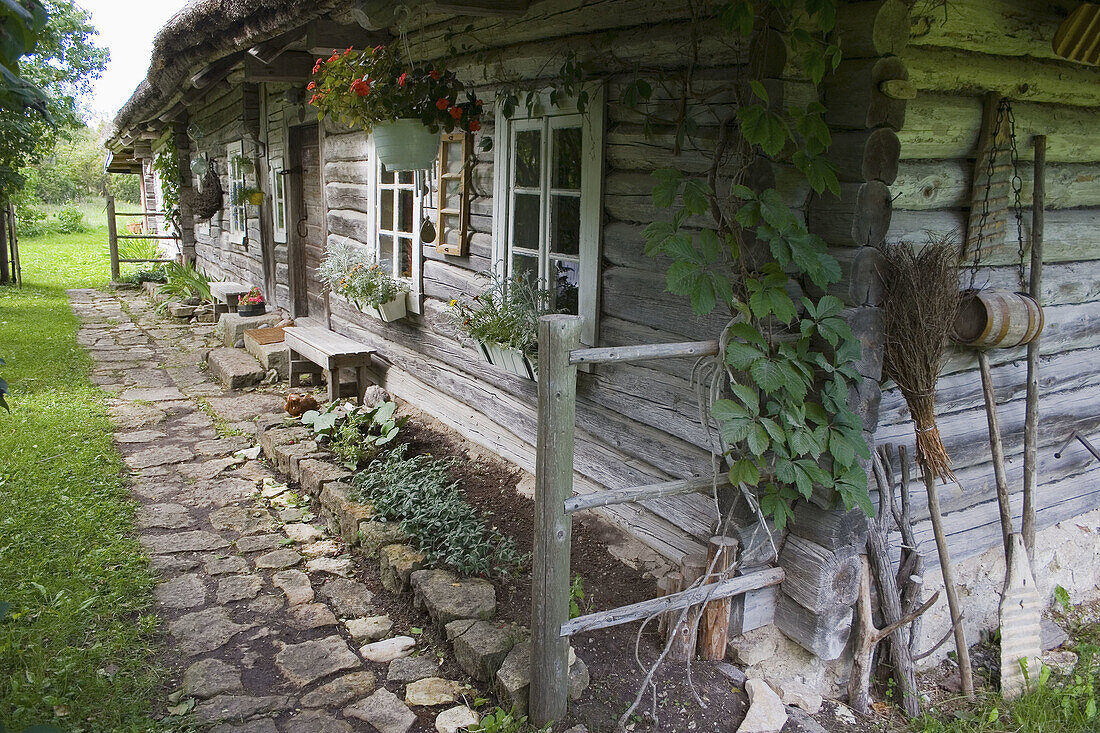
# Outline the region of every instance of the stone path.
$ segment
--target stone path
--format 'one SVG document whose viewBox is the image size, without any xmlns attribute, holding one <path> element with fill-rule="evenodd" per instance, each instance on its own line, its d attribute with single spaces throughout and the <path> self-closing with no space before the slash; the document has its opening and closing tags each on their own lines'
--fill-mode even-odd
<svg viewBox="0 0 1100 733">
<path fill-rule="evenodd" d="M 160 581 L 156 589 L 157 608 L 169 640 L 168 661 L 179 668 L 179 688 L 168 700 L 187 723 L 219 733 L 330 733 L 452 730 L 469 722 L 469 711 L 457 704 L 469 689 L 439 677 L 435 656 L 415 656 L 415 639 L 391 633 L 392 624 L 372 602 L 377 589 L 356 581 L 352 557 L 310 514 L 308 504 L 296 501 L 266 463 L 234 455 L 255 443 L 257 426 L 283 421 L 282 400 L 274 395 L 224 391 L 202 369 L 202 354 L 214 345 L 213 326 L 187 325 L 160 317 L 143 293 L 73 290 L 69 299 L 82 324 L 77 339 L 94 357 L 93 382 L 118 396 L 109 400 L 118 446 L 132 474 L 132 489 L 139 502 L 137 529 Z"/>
</svg>

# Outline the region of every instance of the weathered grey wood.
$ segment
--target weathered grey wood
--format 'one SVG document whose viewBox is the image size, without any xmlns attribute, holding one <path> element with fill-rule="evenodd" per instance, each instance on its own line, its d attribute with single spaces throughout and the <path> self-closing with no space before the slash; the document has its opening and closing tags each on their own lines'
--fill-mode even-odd
<svg viewBox="0 0 1100 733">
<path fill-rule="evenodd" d="M 828 159 L 836 165 L 839 180 L 849 182 L 880 181 L 887 185 L 893 184 L 898 174 L 901 146 L 896 132 L 889 128 L 833 133 L 831 144 L 827 153 Z"/>
<path fill-rule="evenodd" d="M 779 556 L 779 563 L 785 570 L 787 575 L 782 587 L 783 592 L 804 607 L 817 613 L 830 613 L 841 607 L 850 607 L 857 598 L 859 579 L 859 562 L 856 548 L 848 547 L 831 550 L 796 535 L 789 535 Z"/>
<path fill-rule="evenodd" d="M 1037 450 L 1039 419 L 1039 405 L 1040 333 L 1027 346 L 1027 378 L 1025 427 L 1024 431 L 1023 498 L 1021 537 L 1029 558 L 1034 558 L 1035 528 L 1035 512 L 1034 495 L 1038 485 L 1037 464 Z M 1045 202 L 1045 179 L 1046 135 L 1034 138 L 1034 174 L 1032 216 L 1032 237 L 1029 282 L 1029 292 L 1041 307 Z"/>
<path fill-rule="evenodd" d="M 826 110 L 825 120 L 830 126 L 858 130 L 877 127 L 888 127 L 900 131 L 905 125 L 907 101 L 890 98 L 881 92 L 880 85 L 886 80 L 908 80 L 909 74 L 904 62 L 899 57 L 889 56 L 879 58 L 842 61 L 835 71 L 825 77 L 823 85 Z"/>
<path fill-rule="evenodd" d="M 778 586 L 770 586 L 749 592 L 731 598 L 729 636 L 736 637 L 753 630 L 773 624 L 779 590 Z M 735 574 L 739 576 L 761 571 L 764 567 L 739 567 Z"/>
<path fill-rule="evenodd" d="M 706 554 L 692 554 L 684 557 L 679 573 L 680 581 L 673 594 L 661 600 L 672 602 L 680 597 L 686 596 L 690 599 L 684 606 L 671 612 L 667 644 L 667 658 L 674 662 L 689 662 L 694 659 L 697 646 L 698 630 L 702 606 L 692 594 L 703 589 L 699 586 L 707 567 Z M 616 615 L 624 609 L 616 609 Z"/>
<path fill-rule="evenodd" d="M 117 227 L 114 196 L 107 195 L 107 218 L 109 247 L 109 251 L 112 281 L 118 281 L 120 277 Z"/>
<path fill-rule="evenodd" d="M 892 199 L 889 187 L 880 181 L 870 181 L 862 183 L 840 183 L 840 197 L 826 194 L 814 198 L 809 206 L 807 218 L 810 231 L 820 236 L 830 245 L 851 246 L 876 246 L 882 243 L 890 229 L 892 210 Z"/>
<path fill-rule="evenodd" d="M 894 197 L 894 211 L 907 210 L 956 209 L 968 206 L 970 181 L 972 174 L 971 166 L 964 159 L 931 161 L 917 160 L 902 161 L 898 170 L 898 176 L 891 186 Z M 1094 165 L 1087 163 L 1047 163 L 1045 176 L 1046 184 L 1046 209 L 1061 209 L 1100 206 L 1100 175 L 1096 175 Z M 1033 165 L 1032 161 L 1022 161 L 1019 166 L 1021 178 L 1021 204 L 1032 205 Z"/>
<path fill-rule="evenodd" d="M 716 355 L 719 349 L 717 340 L 710 341 L 657 344 L 617 347 L 589 348 L 576 350 L 570 356 L 570 364 L 593 363 L 629 362 L 675 358 L 687 358 Z"/>
<path fill-rule="evenodd" d="M 1074 0 L 1056 0 L 1050 3 L 1021 3 L 1014 0 L 952 0 L 948 8 L 937 3 L 917 4 L 912 11 L 912 43 L 926 46 L 951 48 L 1003 57 L 1028 57 L 1058 59 L 1051 47 L 1051 39 L 1057 24 L 1056 18 L 1062 17 L 1079 4 Z M 1004 58 L 1004 63 L 1026 63 L 1026 59 Z"/>
<path fill-rule="evenodd" d="M 799 502 L 795 505 L 794 514 L 790 527 L 791 532 L 818 545 L 834 551 L 842 548 L 861 547 L 866 543 L 866 517 L 859 508 L 848 511 L 823 511 L 804 502 Z"/>
<path fill-rule="evenodd" d="M 705 476 L 691 479 L 681 479 L 628 489 L 607 490 L 599 493 L 571 497 L 565 503 L 565 513 L 570 514 L 578 511 L 653 498 L 666 497 L 711 490 L 716 486 L 720 488 L 729 485 L 725 477 L 717 478 Z"/>
<path fill-rule="evenodd" d="M 789 638 L 824 661 L 831 661 L 839 658 L 846 646 L 851 633 L 853 612 L 851 607 L 840 607 L 826 614 L 820 614 L 808 610 L 793 600 L 785 592 L 779 591 L 774 617 L 775 626 Z"/>
<path fill-rule="evenodd" d="M 963 694 L 972 699 L 974 695 L 973 678 L 964 626 L 962 622 L 963 614 L 959 602 L 949 550 L 943 528 L 943 521 L 939 506 L 935 477 L 928 470 L 922 470 L 927 495 L 931 521 L 935 537 L 940 566 L 952 621 L 962 688 Z"/>
<path fill-rule="evenodd" d="M 662 612 L 679 610 L 711 600 L 725 598 L 752 590 L 780 584 L 786 574 L 782 568 L 771 568 L 754 574 L 726 579 L 714 584 L 701 586 L 673 595 L 656 598 L 612 610 L 581 616 L 568 621 L 561 629 L 562 637 L 648 618 Z"/>
<path fill-rule="evenodd" d="M 726 655 L 731 613 L 731 598 L 727 597 L 712 599 L 705 604 L 700 625 L 698 646 L 700 656 L 707 660 L 722 660 Z M 727 536 L 715 536 L 709 541 L 707 561 L 708 573 L 705 587 L 729 579 L 735 565 L 739 543 L 735 538 Z"/>
<path fill-rule="evenodd" d="M 1003 547 L 1006 557 L 1010 547 L 1010 538 L 1013 533 L 1012 515 L 1009 500 L 1009 490 L 1005 468 L 1003 449 L 1000 427 L 997 417 L 997 404 L 988 356 L 985 351 L 978 351 L 978 360 L 985 402 L 988 430 L 997 489 L 997 495 L 1001 513 L 1003 540 Z"/>
<path fill-rule="evenodd" d="M 875 57 L 899 54 L 909 41 L 909 5 L 899 0 L 869 0 L 871 1 L 841 3 L 837 8 L 835 31 L 838 37 L 843 59 L 853 59 Z"/>
<path fill-rule="evenodd" d="M 569 684 L 568 639 L 562 635 L 563 624 L 569 620 L 571 520 L 564 510 L 564 501 L 572 495 L 577 369 L 569 363 L 569 353 L 579 346 L 582 320 L 574 316 L 543 316 L 539 323 L 539 411 L 536 461 L 535 538 L 532 565 L 532 646 L 530 712 L 535 725 L 541 726 L 561 719 L 566 711 Z"/>
</svg>

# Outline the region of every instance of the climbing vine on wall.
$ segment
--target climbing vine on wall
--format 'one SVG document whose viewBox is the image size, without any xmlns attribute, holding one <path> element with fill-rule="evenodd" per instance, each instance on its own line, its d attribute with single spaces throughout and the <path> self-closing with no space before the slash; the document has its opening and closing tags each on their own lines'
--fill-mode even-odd
<svg viewBox="0 0 1100 733">
<path fill-rule="evenodd" d="M 747 172 L 764 158 L 796 168 L 817 194 L 840 191 L 835 171 L 825 156 L 830 140 L 822 103 L 774 102 L 762 78 L 735 80 L 739 101 L 736 113 L 723 120 L 710 174 L 704 179 L 668 169 L 657 171 L 652 201 L 669 216 L 645 228 L 646 254 L 668 256 L 667 290 L 688 298 L 698 316 L 727 308 L 731 319 L 721 338 L 721 382 L 709 410 L 719 429 L 733 485 L 754 489 L 761 511 L 781 528 L 792 515 L 792 506 L 799 497 L 807 499 L 816 491 L 835 491 L 846 508 L 858 506 L 871 513 L 866 474 L 858 458 L 870 458 L 860 417 L 848 407 L 849 393 L 861 380 L 854 366 L 861 348 L 842 316 L 843 301 L 825 291 L 842 277 L 838 263 L 773 186 L 753 185 Z M 768 26 L 781 36 L 801 74 L 816 86 L 840 61 L 840 50 L 830 37 L 836 14 L 836 0 L 739 0 L 722 3 L 698 20 L 703 26 L 746 38 Z M 654 85 L 638 77 L 624 92 L 639 109 L 648 104 Z M 691 132 L 691 114 L 679 113 L 678 142 Z M 699 228 L 700 216 L 709 216 L 714 227 Z M 735 173 L 718 175 L 732 167 Z"/>
<path fill-rule="evenodd" d="M 158 175 L 160 182 L 166 220 L 178 229 L 180 225 L 180 181 L 179 158 L 176 147 L 170 138 L 162 148 L 155 155 L 153 161 L 153 167 Z"/>
</svg>

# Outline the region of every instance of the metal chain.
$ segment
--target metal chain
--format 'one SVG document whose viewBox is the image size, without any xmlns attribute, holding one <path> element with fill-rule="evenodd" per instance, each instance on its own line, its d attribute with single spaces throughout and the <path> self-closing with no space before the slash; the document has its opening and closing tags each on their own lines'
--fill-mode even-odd
<svg viewBox="0 0 1100 733">
<path fill-rule="evenodd" d="M 993 127 L 990 134 L 990 145 L 987 157 L 986 175 L 987 183 L 982 202 L 982 208 L 976 232 L 968 289 L 973 290 L 980 264 L 985 233 L 985 228 L 990 212 L 989 199 L 995 172 L 995 162 L 998 150 L 998 138 L 1003 120 L 1004 109 L 1000 104 L 997 110 Z"/>
<path fill-rule="evenodd" d="M 1010 155 L 1013 172 L 1011 182 L 1014 198 L 1013 206 L 1017 225 L 1018 245 L 1018 275 L 1022 287 L 1026 286 L 1025 277 L 1025 255 L 1022 207 L 1022 179 L 1019 173 L 1019 165 L 1014 116 L 1010 101 L 1002 99 L 998 105 L 991 134 L 985 174 L 987 179 L 975 238 L 973 258 L 970 269 L 969 289 L 974 289 L 976 279 L 982 256 L 986 224 L 990 214 L 990 195 L 994 178 L 996 174 L 995 165 L 998 155 L 1001 151 L 998 141 L 1006 119 L 1009 127 Z"/>
<path fill-rule="evenodd" d="M 1025 268 L 1025 254 L 1022 207 L 1022 179 L 1019 172 L 1019 163 L 1014 114 L 1010 104 L 1007 100 L 1002 100 L 1001 104 L 1005 109 L 1009 124 L 1013 175 L 1011 184 L 1014 196 L 1014 213 L 1017 225 L 1018 247 L 1018 275 L 1021 291 L 1025 291 L 1027 287 Z"/>
</svg>

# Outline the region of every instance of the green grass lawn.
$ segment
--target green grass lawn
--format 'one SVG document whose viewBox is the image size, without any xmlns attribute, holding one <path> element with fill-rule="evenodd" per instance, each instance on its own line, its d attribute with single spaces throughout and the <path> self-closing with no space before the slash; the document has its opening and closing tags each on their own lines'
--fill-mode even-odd
<svg viewBox="0 0 1100 733">
<path fill-rule="evenodd" d="M 65 288 L 102 286 L 109 277 L 105 227 L 100 226 L 87 233 L 20 239 L 24 288 L 0 287 L 0 354 L 7 362 L 0 373 L 11 384 L 11 415 L 0 410 L 0 601 L 12 604 L 7 617 L 0 621 L 0 722 L 15 732 L 30 724 L 52 723 L 71 733 L 158 730 L 150 715 L 162 675 L 149 655 L 155 619 L 151 614 L 153 580 L 133 529 L 134 506 L 126 490 L 121 459 L 113 445 L 103 393 L 87 381 L 91 360 L 74 340 L 78 323 L 68 304 Z"/>
</svg>

